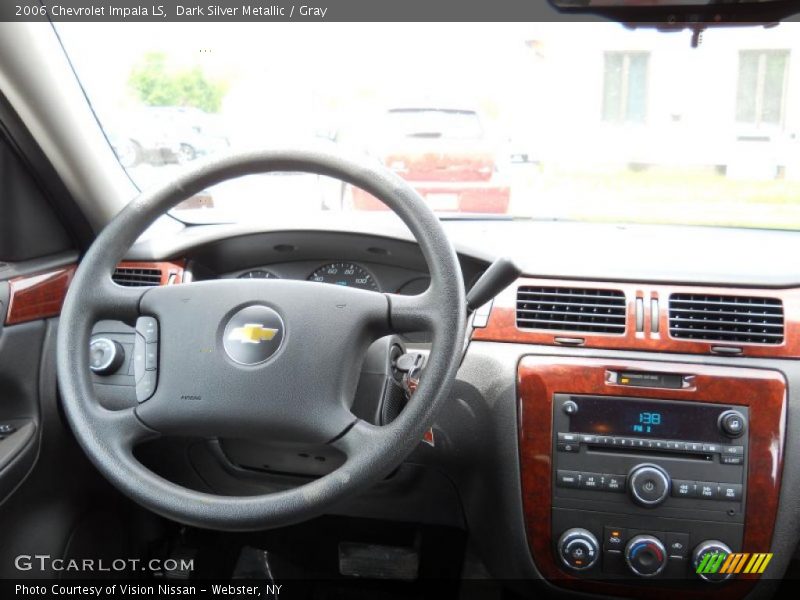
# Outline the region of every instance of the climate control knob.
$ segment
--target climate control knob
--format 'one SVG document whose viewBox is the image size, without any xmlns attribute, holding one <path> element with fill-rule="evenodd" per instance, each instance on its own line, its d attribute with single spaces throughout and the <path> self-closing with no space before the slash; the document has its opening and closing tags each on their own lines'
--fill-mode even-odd
<svg viewBox="0 0 800 600">
<path fill-rule="evenodd" d="M 563 564 L 570 569 L 577 571 L 582 571 L 591 568 L 597 561 L 599 554 L 599 546 L 596 538 L 592 533 L 585 529 L 579 528 L 574 528 L 568 530 L 563 533 L 558 542 L 558 550 L 559 556 Z"/>
<path fill-rule="evenodd" d="M 625 560 L 630 570 L 635 574 L 642 577 L 650 577 L 658 575 L 665 567 L 667 563 L 667 555 L 665 547 L 659 539 L 650 535 L 637 535 L 630 540 L 626 546 L 625 551 Z"/>
<path fill-rule="evenodd" d="M 700 543 L 693 552 L 692 559 L 693 569 L 702 580 L 713 582 L 720 582 L 729 578 L 732 573 L 718 573 L 719 569 L 722 565 L 722 561 L 731 553 L 731 549 L 723 542 L 716 540 L 708 540 Z"/>
<path fill-rule="evenodd" d="M 633 468 L 630 472 L 628 477 L 630 494 L 632 498 L 636 503 L 646 507 L 654 507 L 662 503 L 669 496 L 671 483 L 670 478 L 667 472 L 659 466 L 651 464 L 641 464 Z"/>
</svg>

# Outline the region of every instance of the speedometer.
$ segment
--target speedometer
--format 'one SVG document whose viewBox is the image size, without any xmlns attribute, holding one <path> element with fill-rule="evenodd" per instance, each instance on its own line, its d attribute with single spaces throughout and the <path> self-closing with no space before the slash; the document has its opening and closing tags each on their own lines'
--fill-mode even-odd
<svg viewBox="0 0 800 600">
<path fill-rule="evenodd" d="M 240 279 L 269 279 L 278 278 L 275 274 L 269 271 L 261 269 L 244 272 L 237 277 Z"/>
<path fill-rule="evenodd" d="M 309 281 L 328 283 L 345 286 L 354 287 L 367 290 L 378 291 L 378 286 L 373 276 L 363 268 L 353 263 L 338 262 L 328 264 L 321 267 L 314 271 L 309 277 Z"/>
</svg>

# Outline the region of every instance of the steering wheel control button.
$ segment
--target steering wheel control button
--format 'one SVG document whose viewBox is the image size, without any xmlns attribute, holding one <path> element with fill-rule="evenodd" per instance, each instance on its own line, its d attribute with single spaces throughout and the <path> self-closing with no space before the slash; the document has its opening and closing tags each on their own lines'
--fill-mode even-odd
<svg viewBox="0 0 800 600">
<path fill-rule="evenodd" d="M 150 343 L 158 342 L 158 321 L 153 317 L 145 316 L 137 318 L 136 327 L 136 332 L 144 338 L 145 342 Z"/>
<path fill-rule="evenodd" d="M 138 403 L 139 402 L 143 402 L 151 397 L 155 391 L 157 380 L 156 371 L 146 371 L 141 379 L 136 382 L 135 390 Z"/>
<path fill-rule="evenodd" d="M 90 342 L 89 359 L 90 370 L 94 373 L 103 376 L 115 373 L 123 364 L 125 355 L 124 350 L 118 342 L 107 338 L 96 338 Z"/>
<path fill-rule="evenodd" d="M 720 573 L 720 568 L 713 568 L 712 563 L 716 564 L 719 561 L 724 561 L 726 556 L 731 553 L 731 548 L 719 540 L 707 540 L 699 544 L 692 553 L 692 569 L 701 579 L 711 582 L 718 582 L 726 580 L 731 576 L 731 572 L 725 573 Z"/>
<path fill-rule="evenodd" d="M 586 570 L 592 567 L 597 561 L 599 554 L 599 546 L 596 538 L 592 533 L 584 529 L 575 528 L 570 529 L 563 533 L 557 544 L 558 553 L 563 564 L 571 570 L 580 571 Z"/>
<path fill-rule="evenodd" d="M 134 342 L 133 359 L 136 400 L 141 403 L 148 399 L 154 394 L 157 383 L 158 359 L 158 340 L 159 330 L 157 320 L 153 317 L 138 317 L 135 328 L 136 332 Z"/>
<path fill-rule="evenodd" d="M 629 487 L 631 495 L 634 501 L 642 506 L 649 507 L 654 507 L 665 501 L 670 492 L 670 479 L 668 474 L 662 468 L 655 465 L 643 464 L 633 468 L 629 476 Z"/>
<path fill-rule="evenodd" d="M 257 365 L 266 362 L 280 349 L 285 335 L 285 326 L 279 314 L 274 310 L 268 307 L 260 305 L 252 305 L 238 311 L 228 320 L 223 333 L 223 345 L 226 353 L 230 359 L 239 364 L 247 366 Z"/>
<path fill-rule="evenodd" d="M 742 436 L 746 430 L 746 418 L 739 412 L 734 410 L 730 410 L 722 413 L 719 418 L 718 425 L 723 434 L 731 438 L 737 438 Z"/>
<path fill-rule="evenodd" d="M 667 563 L 667 552 L 662 542 L 657 538 L 651 535 L 637 535 L 630 540 L 626 546 L 625 551 L 625 560 L 630 570 L 635 574 L 642 577 L 652 577 L 658 575 L 665 567 Z"/>
</svg>

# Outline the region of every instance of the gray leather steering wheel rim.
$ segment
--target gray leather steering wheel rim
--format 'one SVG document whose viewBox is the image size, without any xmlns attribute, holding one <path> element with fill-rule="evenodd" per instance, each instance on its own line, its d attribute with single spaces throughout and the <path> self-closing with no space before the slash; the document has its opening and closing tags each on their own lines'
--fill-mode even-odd
<svg viewBox="0 0 800 600">
<path fill-rule="evenodd" d="M 232 155 L 208 162 L 184 173 L 169 184 L 138 196 L 104 228 L 83 258 L 70 285 L 61 313 L 57 345 L 57 369 L 64 412 L 79 442 L 95 466 L 117 489 L 153 512 L 188 525 L 225 530 L 256 530 L 285 525 L 317 516 L 333 504 L 368 487 L 390 472 L 416 447 L 448 395 L 460 364 L 466 314 L 464 285 L 458 259 L 437 217 L 406 182 L 376 162 L 326 147 L 313 146 L 297 149 L 277 149 Z M 106 410 L 97 400 L 88 370 L 88 348 L 93 324 L 103 317 L 131 322 L 142 313 L 143 306 L 163 306 L 175 301 L 177 287 L 190 296 L 199 284 L 181 284 L 169 292 L 119 287 L 111 281 L 112 272 L 130 246 L 158 217 L 186 198 L 214 184 L 240 176 L 278 171 L 314 173 L 337 178 L 363 189 L 385 202 L 407 225 L 418 242 L 429 268 L 432 283 L 425 293 L 414 296 L 313 288 L 327 308 L 331 294 L 330 303 L 349 304 L 367 315 L 365 329 L 371 337 L 401 331 L 428 330 L 432 335 L 432 348 L 424 378 L 403 413 L 390 424 L 379 428 L 356 420 L 329 442 L 348 455 L 344 464 L 329 474 L 293 489 L 256 496 L 223 496 L 192 490 L 168 481 L 147 469 L 133 455 L 134 445 L 163 432 L 140 418 L 147 404 L 119 411 Z M 322 284 L 296 282 L 263 290 L 292 298 L 297 286 L 339 287 Z M 166 398 L 159 400 L 166 423 L 177 413 Z M 220 294 L 220 302 L 226 298 L 222 282 L 203 288 L 203 293 Z M 366 334 L 350 341 L 352 348 L 363 348 Z M 350 380 L 342 382 L 342 389 L 352 388 Z"/>
</svg>

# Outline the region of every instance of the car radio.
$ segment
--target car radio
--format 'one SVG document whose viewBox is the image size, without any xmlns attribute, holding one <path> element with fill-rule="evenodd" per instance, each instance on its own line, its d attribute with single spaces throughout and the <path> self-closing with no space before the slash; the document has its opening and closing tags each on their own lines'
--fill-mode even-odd
<svg viewBox="0 0 800 600">
<path fill-rule="evenodd" d="M 644 398 L 562 394 L 555 394 L 553 406 L 553 528 L 557 560 L 567 569 L 579 576 L 597 575 L 683 578 L 695 575 L 691 565 L 713 549 L 738 550 L 742 542 L 746 486 L 748 407 Z"/>
</svg>

